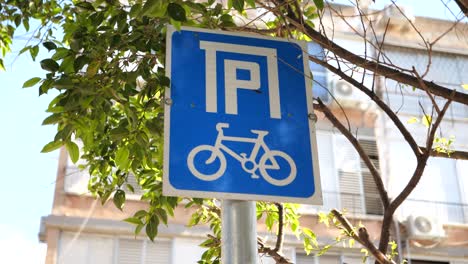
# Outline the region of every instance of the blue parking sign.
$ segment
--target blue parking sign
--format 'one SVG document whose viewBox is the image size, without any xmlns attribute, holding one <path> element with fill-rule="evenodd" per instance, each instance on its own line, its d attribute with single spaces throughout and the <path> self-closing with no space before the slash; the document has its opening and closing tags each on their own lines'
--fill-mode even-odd
<svg viewBox="0 0 468 264">
<path fill-rule="evenodd" d="M 311 80 L 308 64 L 306 43 L 256 35 L 183 27 L 179 32 L 168 26 L 167 39 L 166 72 L 172 83 L 165 94 L 165 141 L 163 191 L 165 195 L 193 197 L 290 202 L 317 204 L 322 203 L 317 154 L 315 125 L 308 115 L 313 113 Z"/>
</svg>

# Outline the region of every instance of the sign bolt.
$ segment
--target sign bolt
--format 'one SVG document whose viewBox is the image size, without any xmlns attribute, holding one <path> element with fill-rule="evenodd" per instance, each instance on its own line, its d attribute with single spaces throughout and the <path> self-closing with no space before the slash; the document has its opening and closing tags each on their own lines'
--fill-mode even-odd
<svg viewBox="0 0 468 264">
<path fill-rule="evenodd" d="M 316 123 L 318 119 L 317 115 L 313 113 L 309 113 L 308 116 L 309 119 L 315 123 Z"/>
<path fill-rule="evenodd" d="M 172 106 L 173 102 L 171 98 L 165 98 L 164 102 L 165 104 L 170 106 L 171 104 Z"/>
</svg>

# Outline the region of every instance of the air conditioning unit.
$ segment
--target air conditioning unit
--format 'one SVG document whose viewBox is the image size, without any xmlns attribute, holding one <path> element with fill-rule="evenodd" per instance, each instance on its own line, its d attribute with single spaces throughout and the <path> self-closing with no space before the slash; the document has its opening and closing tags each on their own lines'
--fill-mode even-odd
<svg viewBox="0 0 468 264">
<path fill-rule="evenodd" d="M 418 215 L 411 215 L 407 218 L 406 225 L 407 229 L 409 238 L 415 239 L 430 240 L 441 238 L 445 237 L 445 232 L 441 223 L 435 218 L 426 216 Z"/>
<path fill-rule="evenodd" d="M 361 110 L 365 110 L 369 107 L 370 99 L 363 93 L 358 89 L 349 83 L 340 78 L 335 75 L 330 75 L 328 79 L 329 81 L 329 89 L 332 93 L 335 100 L 335 102 L 332 98 L 332 103 L 339 103 L 342 107 L 349 108 L 358 108 Z"/>
</svg>

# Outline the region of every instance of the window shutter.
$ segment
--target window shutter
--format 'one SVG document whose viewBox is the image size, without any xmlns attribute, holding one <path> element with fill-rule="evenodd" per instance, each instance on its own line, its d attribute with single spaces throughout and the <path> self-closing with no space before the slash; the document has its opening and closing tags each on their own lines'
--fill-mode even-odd
<svg viewBox="0 0 468 264">
<path fill-rule="evenodd" d="M 170 255 L 171 257 L 172 246 L 171 241 L 157 240 L 154 241 L 156 242 L 147 241 L 146 247 L 146 251 L 145 264 L 165 264 L 170 263 Z"/>
<path fill-rule="evenodd" d="M 363 183 L 363 187 L 365 204 L 366 213 L 374 215 L 383 215 L 383 206 L 380 199 L 378 191 L 372 176 L 368 168 L 365 163 L 361 159 L 361 171 Z M 377 146 L 375 140 L 366 140 L 360 139 L 359 141 L 366 154 L 368 155 L 371 161 L 378 171 L 380 170 L 379 159 Z"/>
<path fill-rule="evenodd" d="M 363 264 L 363 260 L 362 257 L 354 256 L 345 256 L 347 255 L 343 256 L 342 263 L 351 264 Z"/>
<path fill-rule="evenodd" d="M 340 258 L 340 256 L 328 255 L 323 255 L 319 257 L 318 258 L 318 264 L 339 264 L 341 263 Z"/>
<path fill-rule="evenodd" d="M 138 264 L 142 263 L 143 244 L 143 240 L 129 239 L 119 239 L 119 245 L 118 256 L 117 258 L 118 264 Z"/>
<path fill-rule="evenodd" d="M 301 254 L 297 254 L 296 257 L 296 264 L 315 264 L 314 256 L 312 255 Z"/>
<path fill-rule="evenodd" d="M 318 156 L 321 182 L 321 186 L 323 191 L 324 209 L 327 210 L 339 207 L 339 200 L 337 195 L 338 189 L 337 191 L 336 172 L 334 162 L 333 140 L 333 136 L 331 133 L 323 132 L 318 131 L 317 134 Z"/>
<path fill-rule="evenodd" d="M 58 259 L 57 264 L 80 264 L 87 263 L 88 247 L 88 243 L 87 239 L 83 236 L 79 236 L 75 238 L 74 234 L 70 233 L 62 233 L 60 240 L 60 243 L 58 251 Z"/>
<path fill-rule="evenodd" d="M 93 264 L 91 263 L 109 264 L 113 264 L 113 251 L 114 243 L 112 238 L 82 234 L 76 235 L 76 233 L 62 233 L 58 253 L 58 259 L 57 263 L 62 264 Z"/>
<path fill-rule="evenodd" d="M 113 246 L 114 244 L 112 238 L 98 237 L 89 237 L 89 248 L 88 252 L 89 256 L 87 263 L 92 264 L 92 263 L 107 264 L 113 264 Z"/>
<path fill-rule="evenodd" d="M 340 193 L 341 208 L 348 210 L 348 212 L 355 214 L 360 214 L 364 213 L 364 209 L 362 201 L 362 188 L 361 183 L 360 160 L 358 153 L 356 152 L 354 148 L 344 136 L 340 135 L 335 135 L 335 153 L 336 165 L 338 173 Z"/>
</svg>

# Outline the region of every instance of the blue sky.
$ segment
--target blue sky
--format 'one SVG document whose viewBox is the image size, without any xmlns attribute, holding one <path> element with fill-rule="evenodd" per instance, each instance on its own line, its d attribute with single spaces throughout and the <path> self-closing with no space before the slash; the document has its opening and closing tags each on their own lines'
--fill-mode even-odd
<svg viewBox="0 0 468 264">
<path fill-rule="evenodd" d="M 0 72 L 0 116 L 2 125 L 0 131 L 0 158 L 2 186 L 0 197 L 2 204 L 2 214 L 0 218 L 0 247 L 2 251 L 2 259 L 6 263 L 44 263 L 45 246 L 38 243 L 37 234 L 39 230 L 40 217 L 48 215 L 51 211 L 54 188 L 58 159 L 58 151 L 42 155 L 40 151 L 45 144 L 52 140 L 55 133 L 55 126 L 41 126 L 42 121 L 48 114 L 44 112 L 54 95 L 44 95 L 39 98 L 37 87 L 21 89 L 23 82 L 31 78 L 44 76 L 44 72 L 40 69 L 39 62 L 46 55 L 43 50 L 36 62 L 32 61 L 29 56 L 16 56 L 17 52 L 25 45 L 24 36 L 15 39 L 16 44 L 13 48 L 13 53 L 7 57 L 5 64 L 7 72 Z M 406 0 L 398 3 L 411 3 L 415 15 L 437 17 L 443 19 L 453 19 L 452 15 L 447 11 L 440 0 Z M 383 7 L 388 1 L 376 0 L 377 4 L 371 6 L 378 9 Z M 457 7 L 453 7 L 453 1 L 449 1 L 454 10 L 459 11 Z M 350 3 L 346 0 L 340 0 L 334 2 Z"/>
<path fill-rule="evenodd" d="M 44 259 L 43 255 L 45 247 L 38 244 L 37 234 L 39 229 L 40 217 L 50 214 L 51 210 L 54 187 L 58 158 L 58 152 L 40 154 L 41 148 L 53 138 L 55 127 L 51 126 L 41 126 L 42 121 L 47 115 L 45 109 L 54 96 L 48 95 L 38 97 L 38 88 L 21 89 L 22 83 L 30 78 L 44 75 L 37 61 L 33 62 L 27 55 L 18 57 L 14 54 L 22 48 L 25 42 L 20 39 L 14 39 L 19 42 L 13 48 L 13 53 L 6 58 L 5 65 L 8 71 L 0 73 L 0 85 L 1 89 L 0 106 L 1 127 L 0 132 L 0 157 L 2 185 L 3 187 L 0 195 L 2 203 L 2 215 L 0 219 L 0 246 L 3 260 L 10 259 L 10 263 L 43 263 Z M 25 254 L 25 249 L 21 245 L 25 246 L 30 253 Z"/>
</svg>

